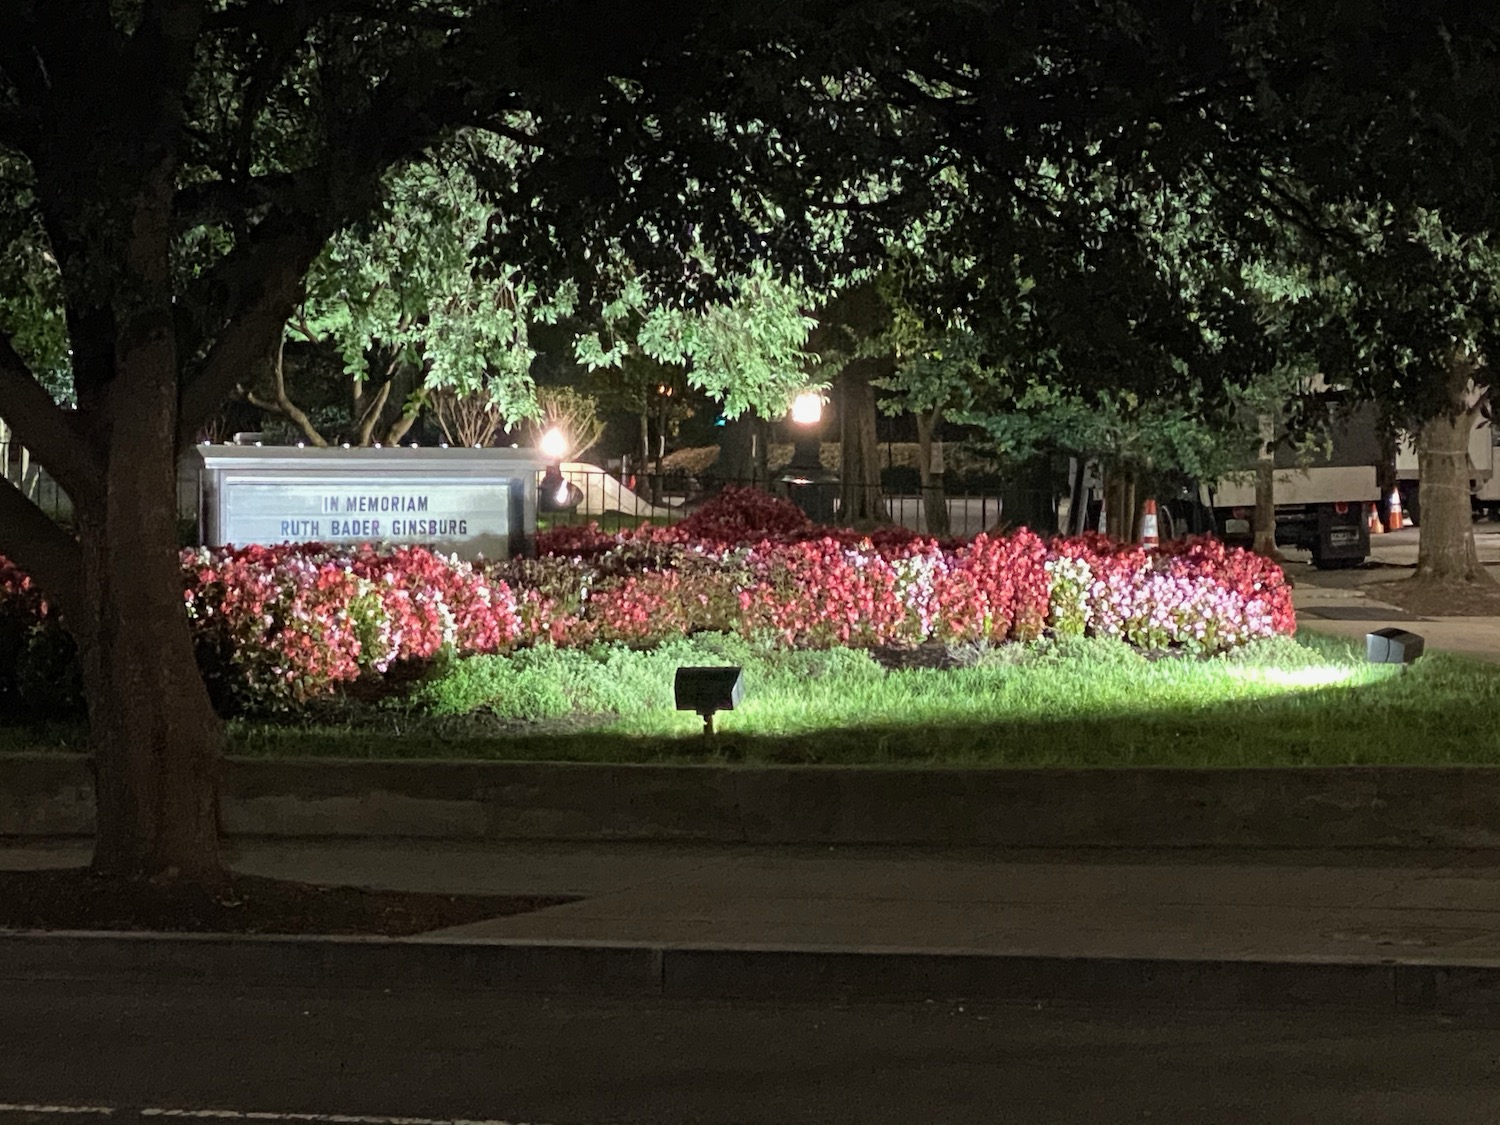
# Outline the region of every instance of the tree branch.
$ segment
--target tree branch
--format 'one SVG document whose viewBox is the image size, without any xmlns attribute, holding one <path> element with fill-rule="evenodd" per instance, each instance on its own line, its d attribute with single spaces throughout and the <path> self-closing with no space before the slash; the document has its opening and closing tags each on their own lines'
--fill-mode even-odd
<svg viewBox="0 0 1500 1125">
<path fill-rule="evenodd" d="M 0 480 L 0 553 L 20 567 L 50 596 L 61 604 L 65 612 L 79 605 L 82 593 L 82 557 L 77 541 L 8 481 Z"/>
<path fill-rule="evenodd" d="M 234 282 L 234 295 L 217 319 L 223 326 L 209 349 L 196 377 L 183 388 L 180 402 L 179 444 L 191 441 L 198 428 L 215 413 L 248 372 L 274 363 L 288 322 L 301 299 L 303 276 L 324 240 L 316 234 L 285 232 L 249 249 L 224 272 L 225 280 Z"/>
<path fill-rule="evenodd" d="M 255 211 L 285 202 L 298 185 L 297 175 L 290 173 L 276 173 L 247 179 L 242 181 L 212 180 L 184 186 L 177 191 L 174 201 L 174 213 L 180 229 L 186 230 L 196 226 L 218 222 L 242 221 Z"/>
<path fill-rule="evenodd" d="M 311 444 L 320 448 L 329 446 L 327 440 L 316 430 L 307 414 L 292 401 L 286 389 L 283 363 L 284 345 L 278 348 L 273 369 L 273 378 L 275 397 L 273 401 L 262 400 L 252 392 L 246 392 L 245 399 L 253 406 L 285 416 L 298 426 Z"/>
<path fill-rule="evenodd" d="M 381 386 L 374 399 L 361 417 L 358 434 L 360 446 L 367 446 L 371 442 L 374 428 L 387 401 L 391 390 L 392 383 L 391 379 L 387 379 Z"/>
<path fill-rule="evenodd" d="M 104 467 L 74 415 L 58 406 L 13 347 L 10 336 L 0 331 L 0 402 L 4 402 L 4 417 L 20 442 L 32 452 L 64 490 L 76 501 L 86 499 L 103 486 Z"/>
<path fill-rule="evenodd" d="M 401 415 L 393 422 L 386 432 L 384 439 L 384 444 L 394 446 L 400 443 L 414 424 L 420 412 L 420 405 L 409 401 L 403 408 Z"/>
<path fill-rule="evenodd" d="M 308 324 L 305 315 L 299 315 L 292 323 L 292 327 L 307 340 L 314 345 L 321 345 L 323 341 L 311 328 Z"/>
</svg>

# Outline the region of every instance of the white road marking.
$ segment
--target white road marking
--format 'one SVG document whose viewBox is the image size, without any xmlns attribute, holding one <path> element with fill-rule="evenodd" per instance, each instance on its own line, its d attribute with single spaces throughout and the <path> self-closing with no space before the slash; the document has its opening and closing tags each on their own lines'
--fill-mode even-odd
<svg viewBox="0 0 1500 1125">
<path fill-rule="evenodd" d="M 527 1125 L 523 1122 L 510 1122 L 493 1119 L 443 1118 L 439 1119 L 403 1116 L 288 1113 L 215 1109 L 178 1109 L 159 1107 L 132 1108 L 104 1106 L 80 1106 L 0 1103 L 0 1114 L 11 1113 L 43 1114 L 60 1116 L 89 1115 L 109 1117 L 123 1110 L 144 1117 L 298 1123 L 305 1122 L 321 1125 Z"/>
</svg>

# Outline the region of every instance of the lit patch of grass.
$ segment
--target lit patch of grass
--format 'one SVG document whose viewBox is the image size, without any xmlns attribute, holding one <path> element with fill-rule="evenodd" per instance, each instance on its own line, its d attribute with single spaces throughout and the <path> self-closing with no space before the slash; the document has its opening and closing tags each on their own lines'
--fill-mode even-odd
<svg viewBox="0 0 1500 1125">
<path fill-rule="evenodd" d="M 1500 737 L 1490 717 L 1500 702 L 1500 668 L 1434 653 L 1407 671 L 1366 664 L 1357 647 L 1335 638 L 1312 635 L 1258 644 L 1215 660 L 1148 659 L 1119 643 L 1080 640 L 1008 647 L 975 654 L 972 665 L 956 669 L 887 671 L 861 651 L 786 652 L 727 637 L 695 637 L 643 653 L 610 646 L 586 652 L 543 650 L 515 657 L 478 658 L 452 666 L 407 709 L 351 715 L 343 725 L 296 728 L 243 724 L 236 731 L 237 749 L 246 753 L 596 761 L 726 761 L 809 763 L 917 763 L 1014 766 L 1163 765 L 1227 766 L 1500 761 Z M 703 740 L 697 716 L 672 709 L 672 674 L 682 664 L 738 664 L 745 668 L 746 698 L 738 710 L 718 716 L 716 738 Z"/>
<path fill-rule="evenodd" d="M 1500 667 L 1433 652 L 1409 669 L 1368 665 L 1357 645 L 1335 638 L 1312 634 L 1262 643 L 1213 660 L 1148 659 L 1120 643 L 1079 639 L 971 652 L 964 668 L 887 671 L 863 651 L 790 652 L 725 636 L 697 636 L 642 653 L 613 645 L 584 651 L 548 649 L 455 662 L 398 705 L 335 707 L 303 726 L 241 721 L 232 727 L 233 751 L 250 755 L 668 762 L 714 761 L 1023 766 L 1177 765 L 1223 766 L 1500 763 Z M 738 710 L 718 715 L 719 735 L 704 740 L 698 716 L 673 710 L 672 681 L 677 667 L 689 664 L 738 664 L 746 670 L 746 698 Z"/>
</svg>

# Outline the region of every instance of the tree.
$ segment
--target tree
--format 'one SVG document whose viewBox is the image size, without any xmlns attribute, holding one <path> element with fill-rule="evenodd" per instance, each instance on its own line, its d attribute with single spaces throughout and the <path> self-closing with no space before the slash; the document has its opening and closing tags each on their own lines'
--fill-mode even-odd
<svg viewBox="0 0 1500 1125">
<path fill-rule="evenodd" d="M 520 143 L 473 130 L 387 175 L 380 208 L 335 234 L 311 265 L 302 302 L 287 329 L 290 338 L 337 355 L 351 392 L 348 441 L 368 446 L 378 434 L 385 444 L 399 442 L 431 395 L 441 395 L 449 419 L 457 401 L 471 395 L 480 400 L 479 412 L 470 411 L 466 431 L 491 418 L 501 427 L 534 414 L 530 368 L 536 353 L 529 340 L 533 323 L 553 323 L 572 310 L 568 292 L 543 303 L 520 269 L 486 260 L 482 246 L 495 208 L 479 194 L 469 163 L 477 159 L 513 168 L 522 158 Z M 253 403 L 291 418 L 312 445 L 327 445 L 327 439 L 289 397 L 279 363 L 270 398 L 247 392 Z"/>
<path fill-rule="evenodd" d="M 1265 29 L 1258 51 L 1278 64 L 1262 78 L 1256 110 L 1267 135 L 1275 135 L 1274 203 L 1315 283 L 1327 291 L 1334 316 L 1317 309 L 1304 319 L 1325 376 L 1346 386 L 1418 436 L 1423 521 L 1416 581 L 1444 585 L 1490 584 L 1474 550 L 1468 492 L 1467 437 L 1477 413 L 1493 409 L 1488 357 L 1496 353 L 1497 290 L 1493 240 L 1500 218 L 1497 169 L 1500 141 L 1493 108 L 1500 103 L 1500 67 L 1493 56 L 1500 20 L 1486 7 L 1435 0 L 1359 8 L 1304 6 L 1284 11 L 1274 30 Z"/>
<path fill-rule="evenodd" d="M 11 289 L 0 312 L 0 397 L 9 423 L 71 496 L 77 535 L 54 525 L 13 489 L 0 489 L 0 546 L 57 600 L 80 647 L 98 778 L 98 869 L 116 874 L 218 877 L 214 783 L 223 732 L 196 669 L 181 600 L 173 502 L 176 457 L 248 374 L 271 372 L 287 326 L 305 302 L 307 273 L 333 237 L 378 210 L 397 172 L 476 131 L 517 142 L 519 161 L 493 160 L 479 144 L 465 158 L 478 193 L 494 207 L 481 257 L 522 265 L 540 292 L 576 280 L 581 301 L 622 289 L 621 262 L 651 302 L 682 311 L 731 295 L 744 274 L 727 263 L 774 262 L 773 276 L 816 292 L 885 260 L 892 232 L 928 223 L 924 250 L 963 267 L 944 271 L 944 300 L 1005 360 L 1033 351 L 1061 370 L 1099 373 L 1095 389 L 1212 392 L 1245 365 L 1235 343 L 1254 322 L 1232 291 L 1190 309 L 1147 238 L 1155 198 L 1194 173 L 1215 184 L 1215 230 L 1253 240 L 1253 207 L 1307 210 L 1284 190 L 1281 154 L 1295 150 L 1298 175 L 1335 199 L 1345 184 L 1291 143 L 1329 117 L 1305 92 L 1333 71 L 1356 83 L 1333 23 L 1302 44 L 1287 39 L 1304 16 L 1258 5 L 1064 3 L 1036 6 L 932 0 L 896 7 L 834 2 L 630 5 L 368 0 L 20 0 L 0 8 L 1 234 L 36 248 L 27 261 L 51 276 L 36 302 Z M 1471 245 L 1489 228 L 1478 160 L 1458 196 L 1425 173 L 1416 195 Z M 56 299 L 76 409 L 61 409 L 45 383 L 57 362 L 43 304 Z M 1389 119 L 1387 88 L 1335 103 L 1350 124 Z M 709 318 L 685 319 L 695 358 L 720 354 Z M 1426 98 L 1421 137 L 1438 128 L 1436 101 Z M 756 404 L 752 393 L 726 389 L 729 410 Z M 1463 93 L 1468 110 L 1482 105 L 1442 75 L 1432 88 Z M 1441 51 L 1425 42 L 1422 67 L 1442 65 Z M 1446 141 L 1421 150 L 1427 159 L 1462 147 Z M 1483 41 L 1459 18 L 1460 44 Z"/>
<path fill-rule="evenodd" d="M 622 391 L 641 419 L 640 461 L 643 467 L 653 460 L 650 434 L 655 414 L 653 500 L 659 498 L 661 466 L 668 431 L 689 408 L 688 399 L 693 392 L 719 402 L 726 420 L 717 475 L 725 481 L 765 483 L 766 444 L 763 414 L 779 413 L 808 380 L 806 344 L 815 321 L 803 311 L 809 296 L 803 288 L 777 275 L 765 260 L 755 259 L 726 274 L 696 250 L 689 258 L 697 279 L 691 289 L 707 288 L 706 295 L 694 293 L 683 304 L 652 300 L 639 279 L 628 275 L 615 298 L 603 306 L 599 330 L 579 335 L 576 356 L 591 372 L 620 371 Z M 699 283 L 712 279 L 712 288 Z"/>
<path fill-rule="evenodd" d="M 663 59 L 722 83 L 730 53 L 788 41 L 782 13 L 736 12 L 732 21 L 685 6 L 649 22 L 627 7 L 560 3 L 523 11 L 494 3 L 396 5 L 338 0 L 314 4 L 148 0 L 140 6 L 63 0 L 0 9 L 0 148 L 16 170 L 1 201 L 10 238 L 42 238 L 66 327 L 76 411 L 59 408 L 45 384 L 50 361 L 34 318 L 14 319 L 14 290 L 0 335 L 0 392 L 9 424 L 72 498 L 77 535 L 54 524 L 14 489 L 0 489 L 0 547 L 57 600 L 80 650 L 97 775 L 96 869 L 114 875 L 220 878 L 215 785 L 223 731 L 198 673 L 182 605 L 174 504 L 176 457 L 249 372 L 268 370 L 304 297 L 304 278 L 332 236 L 379 205 L 390 173 L 469 127 L 541 146 L 525 114 L 540 109 L 560 119 L 610 100 Z M 576 180 L 548 180 L 549 196 L 579 197 Z"/>
</svg>

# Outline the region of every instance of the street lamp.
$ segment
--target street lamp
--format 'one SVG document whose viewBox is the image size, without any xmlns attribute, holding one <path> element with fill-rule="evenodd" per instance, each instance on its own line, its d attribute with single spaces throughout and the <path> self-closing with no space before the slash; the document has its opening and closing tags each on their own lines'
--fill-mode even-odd
<svg viewBox="0 0 1500 1125">
<path fill-rule="evenodd" d="M 821 428 L 824 400 L 820 392 L 810 390 L 799 393 L 792 402 L 789 415 L 793 428 L 794 451 L 792 460 L 779 479 L 790 499 L 812 519 L 821 523 L 830 523 L 834 516 L 834 499 L 838 481 L 837 475 L 823 468 L 821 461 Z"/>
<path fill-rule="evenodd" d="M 539 442 L 539 449 L 549 462 L 539 485 L 538 506 L 539 511 L 548 512 L 572 511 L 583 499 L 583 491 L 576 485 L 564 479 L 561 470 L 561 465 L 568 451 L 569 442 L 565 433 L 559 427 L 553 426 L 545 432 Z"/>
<path fill-rule="evenodd" d="M 566 435 L 558 426 L 552 426 L 544 433 L 539 444 L 540 450 L 547 459 L 559 465 L 564 459 L 568 451 L 568 440 Z"/>
<path fill-rule="evenodd" d="M 823 396 L 817 392 L 807 391 L 798 394 L 794 399 L 791 407 L 790 416 L 792 422 L 799 425 L 812 426 L 821 421 L 823 410 Z"/>
</svg>

